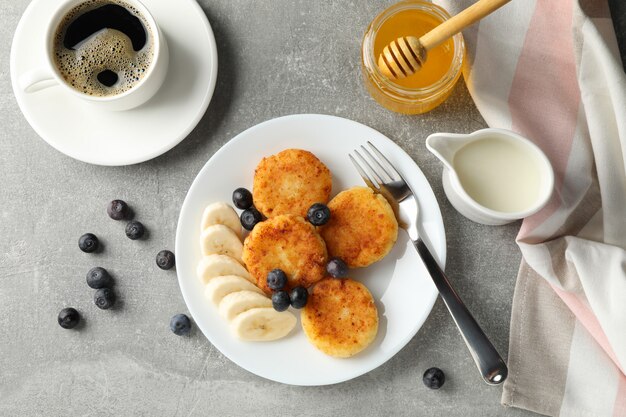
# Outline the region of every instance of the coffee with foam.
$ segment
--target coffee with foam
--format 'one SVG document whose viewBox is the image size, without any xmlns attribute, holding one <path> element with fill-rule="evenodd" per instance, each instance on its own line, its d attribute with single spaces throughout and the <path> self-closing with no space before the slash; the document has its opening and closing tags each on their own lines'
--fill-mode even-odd
<svg viewBox="0 0 626 417">
<path fill-rule="evenodd" d="M 129 90 L 140 83 L 149 70 L 154 58 L 154 39 L 147 21 L 136 8 L 122 0 L 88 0 L 70 10 L 63 19 L 56 30 L 53 47 L 56 66 L 61 77 L 73 88 L 85 94 L 105 97 L 117 95 Z"/>
</svg>

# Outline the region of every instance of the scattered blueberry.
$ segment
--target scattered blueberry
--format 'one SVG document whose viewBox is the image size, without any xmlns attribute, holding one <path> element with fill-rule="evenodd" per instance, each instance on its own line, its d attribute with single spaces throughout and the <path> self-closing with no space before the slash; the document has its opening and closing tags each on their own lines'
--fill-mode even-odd
<svg viewBox="0 0 626 417">
<path fill-rule="evenodd" d="M 113 280 L 107 270 L 101 267 L 94 267 L 89 270 L 86 276 L 86 281 L 88 286 L 94 289 L 106 288 L 110 288 L 113 284 Z"/>
<path fill-rule="evenodd" d="M 256 208 L 252 207 L 245 210 L 241 213 L 240 220 L 242 225 L 245 229 L 249 231 L 253 230 L 255 225 L 263 220 L 262 215 Z"/>
<path fill-rule="evenodd" d="M 86 233 L 80 237 L 78 243 L 80 250 L 87 253 L 91 253 L 97 250 L 99 246 L 99 240 L 94 234 L 90 233 Z"/>
<path fill-rule="evenodd" d="M 69 307 L 71 308 L 65 308 L 60 311 L 58 315 L 58 322 L 61 327 L 65 329 L 71 329 L 77 326 L 80 321 L 80 315 L 76 309 Z"/>
<path fill-rule="evenodd" d="M 273 269 L 268 273 L 267 278 L 267 284 L 270 289 L 274 291 L 282 290 L 286 286 L 287 282 L 287 277 L 284 271 L 277 269 Z"/>
<path fill-rule="evenodd" d="M 348 274 L 348 267 L 342 259 L 334 257 L 330 259 L 326 267 L 327 273 L 333 277 L 338 278 L 346 277 Z"/>
<path fill-rule="evenodd" d="M 253 206 L 253 199 L 252 195 L 250 191 L 244 188 L 237 188 L 233 193 L 232 199 L 235 206 L 238 208 L 243 210 L 248 209 Z"/>
<path fill-rule="evenodd" d="M 282 290 L 273 293 L 271 298 L 273 307 L 276 311 L 282 312 L 288 309 L 290 305 L 290 297 L 287 291 Z"/>
<path fill-rule="evenodd" d="M 111 219 L 118 220 L 122 220 L 128 218 L 129 212 L 129 207 L 125 201 L 119 200 L 113 200 L 108 204 L 107 209 L 107 213 Z"/>
<path fill-rule="evenodd" d="M 292 289 L 290 295 L 290 300 L 291 304 L 294 308 L 299 309 L 305 307 L 307 303 L 308 299 L 308 294 L 307 289 L 302 286 L 297 286 Z"/>
<path fill-rule="evenodd" d="M 423 382 L 428 388 L 433 389 L 438 389 L 442 387 L 445 381 L 445 375 L 441 369 L 433 367 L 425 371 L 423 378 Z"/>
<path fill-rule="evenodd" d="M 307 216 L 309 222 L 315 226 L 321 226 L 327 223 L 330 219 L 331 214 L 329 209 L 326 205 L 319 203 L 315 203 L 308 209 Z"/>
<path fill-rule="evenodd" d="M 144 235 L 145 229 L 143 225 L 143 224 L 138 221 L 130 221 L 126 226 L 125 231 L 126 235 L 129 239 L 134 240 L 140 239 Z"/>
<path fill-rule="evenodd" d="M 112 307 L 115 302 L 115 295 L 113 291 L 109 288 L 101 288 L 95 291 L 94 297 L 94 301 L 97 307 L 101 309 L 108 309 Z"/>
<path fill-rule="evenodd" d="M 168 250 L 162 250 L 157 254 L 156 259 L 156 263 L 158 267 L 164 270 L 168 270 L 175 266 L 175 258 L 174 253 Z"/>
<path fill-rule="evenodd" d="M 170 328 L 173 333 L 179 336 L 189 335 L 191 328 L 191 322 L 188 316 L 184 314 L 177 314 L 171 318 L 170 324 Z"/>
</svg>

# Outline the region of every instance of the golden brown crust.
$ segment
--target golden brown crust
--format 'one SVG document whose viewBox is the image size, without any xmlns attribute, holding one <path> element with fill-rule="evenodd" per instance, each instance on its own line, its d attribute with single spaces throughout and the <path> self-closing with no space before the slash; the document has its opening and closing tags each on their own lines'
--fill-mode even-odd
<svg viewBox="0 0 626 417">
<path fill-rule="evenodd" d="M 342 279 L 326 278 L 315 285 L 301 314 L 302 327 L 308 339 L 313 345 L 326 354 L 337 357 L 350 357 L 366 348 L 375 339 L 378 329 L 378 313 L 372 295 L 364 285 L 351 279 Z"/>
<path fill-rule="evenodd" d="M 288 278 L 288 289 L 298 286 L 308 287 L 324 277 L 327 258 L 327 253 L 325 243 L 312 225 L 300 217 L 291 215 L 281 215 L 257 224 L 245 240 L 242 258 L 251 276 L 256 280 L 257 286 L 267 294 L 271 294 L 271 290 L 267 286 L 266 278 L 269 271 L 278 268 L 284 271 Z"/>
<path fill-rule="evenodd" d="M 298 149 L 287 149 L 269 157 L 263 158 L 255 170 L 253 185 L 253 199 L 256 208 L 268 218 L 283 214 L 291 214 L 306 217 L 307 210 L 315 203 L 328 203 L 332 186 L 332 179 L 330 170 L 314 155 L 310 152 Z"/>
<path fill-rule="evenodd" d="M 370 189 L 366 187 L 354 187 L 340 193 L 332 199 L 328 205 L 331 212 L 330 222 L 320 228 L 320 232 L 326 243 L 328 251 L 330 257 L 339 257 L 351 268 L 367 266 L 380 260 L 390 252 L 397 238 L 398 224 L 392 209 L 383 196 L 376 194 Z"/>
</svg>

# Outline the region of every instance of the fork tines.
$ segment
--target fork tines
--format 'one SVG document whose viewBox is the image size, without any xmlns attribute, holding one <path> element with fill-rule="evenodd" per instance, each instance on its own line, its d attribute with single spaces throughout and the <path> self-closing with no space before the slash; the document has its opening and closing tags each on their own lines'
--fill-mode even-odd
<svg viewBox="0 0 626 417">
<path fill-rule="evenodd" d="M 393 182 L 404 182 L 402 177 L 389 161 L 369 140 L 367 144 L 370 150 L 362 145 L 359 150 L 355 149 L 353 152 L 356 157 L 349 153 L 349 158 L 365 182 L 369 185 L 377 189 L 386 184 Z"/>
</svg>

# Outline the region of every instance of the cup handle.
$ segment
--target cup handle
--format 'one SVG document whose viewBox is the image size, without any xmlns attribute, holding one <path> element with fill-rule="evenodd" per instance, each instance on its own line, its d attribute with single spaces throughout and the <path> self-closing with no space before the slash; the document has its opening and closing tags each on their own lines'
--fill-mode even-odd
<svg viewBox="0 0 626 417">
<path fill-rule="evenodd" d="M 53 77 L 49 70 L 45 68 L 37 68 L 32 70 L 31 70 L 20 76 L 18 83 L 20 88 L 27 93 L 33 93 L 47 88 L 57 84 L 57 81 Z"/>
</svg>

